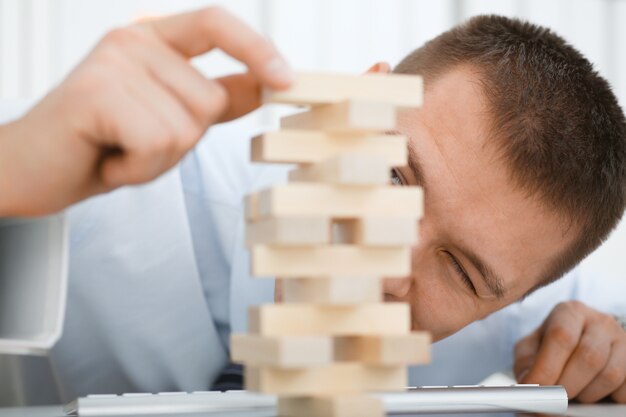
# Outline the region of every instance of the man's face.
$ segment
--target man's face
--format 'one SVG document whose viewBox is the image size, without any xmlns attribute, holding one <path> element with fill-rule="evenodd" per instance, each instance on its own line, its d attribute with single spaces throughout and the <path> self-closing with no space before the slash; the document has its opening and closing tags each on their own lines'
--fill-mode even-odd
<svg viewBox="0 0 626 417">
<path fill-rule="evenodd" d="M 529 196 L 511 181 L 505 161 L 498 156 L 489 136 L 489 115 L 477 76 L 469 68 L 457 68 L 441 76 L 428 86 L 425 92 L 423 109 L 402 112 L 398 119 L 398 131 L 409 138 L 410 160 L 419 173 L 410 167 L 401 167 L 397 171 L 404 185 L 419 185 L 424 188 L 425 214 L 420 223 L 419 242 L 413 250 L 412 275 L 405 279 L 386 280 L 385 295 L 387 301 L 405 301 L 411 303 L 414 329 L 430 330 L 436 340 L 449 336 L 466 325 L 517 300 L 542 280 L 552 260 L 571 242 L 573 231 L 568 230 L 567 223 L 545 208 L 541 202 Z"/>
</svg>

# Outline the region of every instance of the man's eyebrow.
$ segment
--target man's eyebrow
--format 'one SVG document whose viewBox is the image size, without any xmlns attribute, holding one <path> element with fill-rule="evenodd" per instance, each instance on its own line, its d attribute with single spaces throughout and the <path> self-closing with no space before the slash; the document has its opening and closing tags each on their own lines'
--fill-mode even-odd
<svg viewBox="0 0 626 417">
<path fill-rule="evenodd" d="M 499 299 L 503 298 L 506 291 L 502 279 L 484 262 L 472 251 L 465 248 L 459 248 L 460 250 L 479 272 L 483 280 L 489 289 L 491 293 Z"/>
</svg>

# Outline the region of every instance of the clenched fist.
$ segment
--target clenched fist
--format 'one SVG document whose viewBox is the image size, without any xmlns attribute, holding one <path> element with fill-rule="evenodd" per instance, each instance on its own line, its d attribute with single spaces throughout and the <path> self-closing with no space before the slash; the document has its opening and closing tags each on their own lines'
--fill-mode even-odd
<svg viewBox="0 0 626 417">
<path fill-rule="evenodd" d="M 595 402 L 609 396 L 617 402 L 626 403 L 626 333 L 612 316 L 595 310 L 577 301 L 570 301 L 557 305 L 541 326 L 532 333 L 518 342 L 515 348 L 514 372 L 521 383 L 535 383 L 545 385 L 564 385 L 569 397 L 585 403 Z"/>
<path fill-rule="evenodd" d="M 238 117 L 256 108 L 260 103 L 260 87 L 264 85 L 274 89 L 287 88 L 291 81 L 291 71 L 270 43 L 239 20 L 220 8 L 202 9 L 109 32 L 64 81 L 22 118 L 0 128 L 0 216 L 26 216 L 52 213 L 89 196 L 125 185 L 145 182 L 153 179 L 173 166 L 193 147 L 210 125 Z M 190 65 L 189 58 L 218 48 L 247 65 L 249 72 L 217 79 L 208 79 Z"/>
</svg>

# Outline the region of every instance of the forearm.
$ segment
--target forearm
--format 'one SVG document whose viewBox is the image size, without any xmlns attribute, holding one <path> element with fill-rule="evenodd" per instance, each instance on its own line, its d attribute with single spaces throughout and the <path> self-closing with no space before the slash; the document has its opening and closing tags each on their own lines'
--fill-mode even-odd
<svg viewBox="0 0 626 417">
<path fill-rule="evenodd" d="M 32 140 L 33 133 L 27 130 L 22 118 L 0 126 L 0 217 L 28 217 L 43 214 L 37 212 L 36 202 L 36 194 L 44 191 L 39 188 L 37 174 L 43 158 L 48 159 L 54 158 L 48 150 L 44 149 Z"/>
<path fill-rule="evenodd" d="M 0 125 L 0 217 L 5 217 L 18 214 L 16 209 L 17 205 L 15 188 L 17 185 L 15 180 L 19 174 L 15 172 L 15 156 L 12 147 L 12 129 L 11 124 Z"/>
</svg>

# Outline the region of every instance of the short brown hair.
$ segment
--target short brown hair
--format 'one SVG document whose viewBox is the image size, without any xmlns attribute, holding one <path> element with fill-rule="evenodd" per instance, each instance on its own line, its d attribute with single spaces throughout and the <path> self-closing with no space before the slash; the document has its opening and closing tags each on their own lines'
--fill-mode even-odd
<svg viewBox="0 0 626 417">
<path fill-rule="evenodd" d="M 601 244 L 620 220 L 626 204 L 626 119 L 607 81 L 598 74 L 588 60 L 562 38 L 546 28 L 515 19 L 490 15 L 475 17 L 435 38 L 411 53 L 398 64 L 393 72 L 424 75 L 426 85 L 436 77 L 460 65 L 470 65 L 479 75 L 492 118 L 491 135 L 499 153 L 507 163 L 512 182 L 532 195 L 536 195 L 550 208 L 567 220 L 578 233 L 572 244 L 554 260 L 543 278 L 542 286 L 560 277 Z"/>
</svg>

